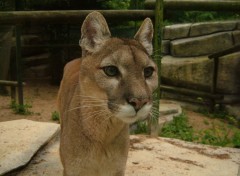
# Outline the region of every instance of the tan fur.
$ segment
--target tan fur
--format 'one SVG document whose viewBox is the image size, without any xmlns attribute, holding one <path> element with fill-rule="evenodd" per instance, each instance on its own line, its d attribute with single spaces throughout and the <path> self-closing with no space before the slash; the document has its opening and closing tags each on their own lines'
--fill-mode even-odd
<svg viewBox="0 0 240 176">
<path fill-rule="evenodd" d="M 138 32 L 135 36 L 136 40 L 112 38 L 106 22 L 102 15 L 97 12 L 92 12 L 85 20 L 82 27 L 82 36 L 80 42 L 83 51 L 83 57 L 70 62 L 65 66 L 64 73 L 59 92 L 58 98 L 58 102 L 61 118 L 61 134 L 60 151 L 61 159 L 64 169 L 64 175 L 69 176 L 124 176 L 128 152 L 129 140 L 129 131 L 128 122 L 132 122 L 148 116 L 152 101 L 152 93 L 157 85 L 157 67 L 150 58 L 149 54 L 152 52 L 151 46 L 152 34 L 152 24 L 150 19 L 146 19 Z M 104 68 L 113 64 L 120 72 L 118 76 L 111 77 L 105 73 Z M 155 70 L 150 78 L 144 78 L 144 68 L 152 66 Z M 136 115 L 127 115 L 132 113 Z"/>
</svg>

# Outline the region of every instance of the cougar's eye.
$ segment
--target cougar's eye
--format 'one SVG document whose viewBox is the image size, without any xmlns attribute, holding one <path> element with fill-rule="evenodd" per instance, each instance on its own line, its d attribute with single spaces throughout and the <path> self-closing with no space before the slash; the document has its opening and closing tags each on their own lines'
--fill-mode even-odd
<svg viewBox="0 0 240 176">
<path fill-rule="evenodd" d="M 147 78 L 151 77 L 154 71 L 154 68 L 150 66 L 148 68 L 147 66 L 144 70 L 144 77 Z"/>
<path fill-rule="evenodd" d="M 110 77 L 118 76 L 119 75 L 119 71 L 117 67 L 115 66 L 105 66 L 107 67 L 103 67 L 103 70 L 106 75 Z"/>
</svg>

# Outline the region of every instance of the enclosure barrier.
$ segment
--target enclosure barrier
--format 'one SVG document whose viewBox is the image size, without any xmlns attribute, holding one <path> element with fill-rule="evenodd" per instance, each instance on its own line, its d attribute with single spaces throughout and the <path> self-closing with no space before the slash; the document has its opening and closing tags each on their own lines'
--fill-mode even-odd
<svg viewBox="0 0 240 176">
<path fill-rule="evenodd" d="M 234 0 L 221 0 L 223 1 L 215 0 L 164 0 L 163 5 L 165 10 L 172 10 L 176 11 L 177 10 L 192 11 L 196 10 L 197 11 L 224 11 L 239 12 L 240 14 L 240 1 Z M 211 90 L 210 93 L 199 91 L 183 88 L 181 88 L 173 86 L 169 86 L 161 84 L 160 87 L 162 91 L 166 91 L 174 93 L 179 93 L 183 95 L 194 96 L 198 96 L 209 99 L 210 101 L 210 108 L 213 112 L 216 102 L 221 104 L 226 102 L 223 101 L 224 96 L 219 94 L 218 95 L 216 89 L 217 84 L 218 70 L 218 58 L 225 55 L 235 52 L 240 51 L 240 46 L 235 46 L 235 47 L 227 49 L 223 51 L 213 54 L 208 57 L 213 60 L 213 69 L 212 76 L 213 74 L 212 82 L 210 86 Z M 148 9 L 154 9 L 154 8 L 156 4 L 155 0 L 146 0 L 145 3 L 145 7 Z"/>
<path fill-rule="evenodd" d="M 147 17 L 155 18 L 155 26 L 157 26 L 154 31 L 159 31 L 154 35 L 155 39 L 154 46 L 156 54 L 155 54 L 154 58 L 158 64 L 159 68 L 159 79 L 160 77 L 161 55 L 161 51 L 158 50 L 161 45 L 161 30 L 159 30 L 161 24 L 158 24 L 163 17 L 163 7 L 167 10 L 185 10 L 218 11 L 239 11 L 240 7 L 240 1 L 209 1 L 183 0 L 179 1 L 175 0 L 157 0 L 155 5 L 155 1 L 146 1 L 146 7 L 151 8 L 155 7 L 156 8 L 155 12 L 154 10 L 99 10 L 106 18 L 108 21 L 115 20 L 141 20 Z M 0 12 L 0 24 L 16 25 L 16 48 L 17 70 L 18 93 L 19 99 L 19 104 L 23 104 L 22 75 L 21 42 L 21 26 L 25 24 L 42 24 L 40 23 L 49 24 L 71 24 L 75 23 L 79 24 L 85 17 L 89 13 L 93 10 L 63 10 L 59 11 L 16 11 Z M 153 96 L 159 100 L 159 93 Z M 168 88 L 163 86 L 162 86 L 162 89 Z M 158 101 L 157 105 L 158 107 L 159 103 Z M 159 87 L 157 90 L 159 92 Z M 160 85 L 160 78 L 159 83 Z"/>
<path fill-rule="evenodd" d="M 240 44 L 236 45 L 235 46 L 225 50 L 218 52 L 215 53 L 208 56 L 209 59 L 213 59 L 213 75 L 211 88 L 211 92 L 212 94 L 216 94 L 216 86 L 217 84 L 218 72 L 219 58 L 224 56 L 230 54 L 237 52 L 239 52 L 240 50 Z M 215 104 L 215 100 L 217 99 L 213 98 L 212 97 L 213 103 L 214 104 Z"/>
<path fill-rule="evenodd" d="M 83 21 L 87 14 L 93 11 L 91 10 L 65 10 L 61 11 L 10 11 L 0 12 L 0 25 L 15 25 L 16 49 L 16 67 L 17 79 L 18 85 L 15 81 L 11 86 L 11 92 L 11 97 L 15 97 L 15 95 L 12 91 L 14 91 L 14 87 L 18 87 L 18 101 L 20 105 L 24 105 L 23 90 L 22 68 L 21 47 L 21 31 L 22 25 L 27 24 L 54 24 L 58 23 L 65 24 L 79 24 Z M 147 17 L 154 18 L 154 10 L 99 10 L 109 21 L 114 20 L 142 20 Z M 62 45 L 69 47 L 72 45 L 67 44 Z M 57 47 L 60 45 L 51 45 L 51 47 Z M 0 82 L 1 85 L 6 85 L 4 82 Z M 26 46 L 30 48 L 33 46 Z M 43 47 L 49 47 L 47 46 L 40 46 Z"/>
<path fill-rule="evenodd" d="M 12 100 L 16 100 L 16 87 L 20 86 L 19 85 L 17 81 L 12 81 L 0 80 L 0 85 L 9 86 L 11 87 L 11 98 Z M 23 82 L 22 85 L 23 86 L 27 85 Z"/>
<path fill-rule="evenodd" d="M 192 11 L 234 11 L 239 12 L 240 10 L 240 1 L 234 0 L 190 0 L 164 0 L 163 6 L 164 4 L 164 9 L 169 10 L 182 10 L 187 11 L 185 10 Z M 155 0 L 146 0 L 145 3 L 145 8 L 150 9 L 154 9 L 155 7 Z"/>
</svg>

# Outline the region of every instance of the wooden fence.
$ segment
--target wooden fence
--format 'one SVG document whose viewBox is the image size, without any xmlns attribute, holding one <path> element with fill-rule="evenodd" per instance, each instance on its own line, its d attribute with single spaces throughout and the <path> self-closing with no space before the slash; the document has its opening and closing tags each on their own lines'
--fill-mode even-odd
<svg viewBox="0 0 240 176">
<path fill-rule="evenodd" d="M 157 10 L 99 10 L 106 18 L 108 21 L 115 20 L 142 20 L 147 17 L 155 18 L 155 38 L 154 47 L 156 55 L 154 57 L 159 67 L 159 77 L 160 79 L 161 54 L 161 50 L 159 50 L 161 47 L 161 31 L 163 15 L 163 7 L 167 10 L 199 10 L 204 11 L 208 10 L 215 11 L 239 11 L 240 7 L 240 1 L 227 1 L 203 0 L 199 1 L 195 0 L 159 0 L 155 1 L 147 1 L 145 6 L 152 9 L 154 8 Z M 32 23 L 32 24 L 36 23 L 38 24 L 42 23 L 55 24 L 55 23 L 68 24 L 78 23 L 84 19 L 87 14 L 91 12 L 91 10 L 63 10 L 59 11 L 14 11 L 0 12 L 0 24 L 16 25 L 16 49 L 17 71 L 17 78 L 18 96 L 19 104 L 23 105 L 23 93 L 22 70 L 21 45 L 21 28 L 23 24 Z M 159 87 L 155 96 L 154 94 L 155 100 L 159 101 L 159 92 Z M 155 117 L 153 121 L 158 122 L 158 117 Z M 159 103 L 158 101 L 156 109 L 158 108 Z M 160 87 L 160 81 L 159 84 Z"/>
</svg>

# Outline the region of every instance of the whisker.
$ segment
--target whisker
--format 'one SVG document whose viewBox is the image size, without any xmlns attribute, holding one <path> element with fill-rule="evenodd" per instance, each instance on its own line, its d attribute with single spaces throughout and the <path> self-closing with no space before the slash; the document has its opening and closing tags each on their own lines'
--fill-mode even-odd
<svg viewBox="0 0 240 176">
<path fill-rule="evenodd" d="M 78 94 L 79 95 L 75 95 L 78 96 L 87 98 L 94 99 L 103 100 L 97 97 L 91 96 L 89 96 Z M 106 100 L 107 100 L 107 99 L 106 98 Z"/>
<path fill-rule="evenodd" d="M 70 109 L 64 112 L 67 112 L 79 109 L 84 108 L 97 107 L 104 107 L 105 104 L 100 105 L 102 104 L 98 105 L 100 104 L 96 105 L 91 105 L 85 106 L 87 105 L 81 106 L 80 106 Z"/>
<path fill-rule="evenodd" d="M 105 109 L 104 110 L 100 110 L 93 113 L 90 113 L 90 114 L 85 117 L 87 118 L 83 118 L 83 121 L 88 120 L 91 118 L 92 118 L 101 113 L 103 113 L 107 112 Z M 102 117 L 105 118 L 105 116 Z"/>
</svg>

